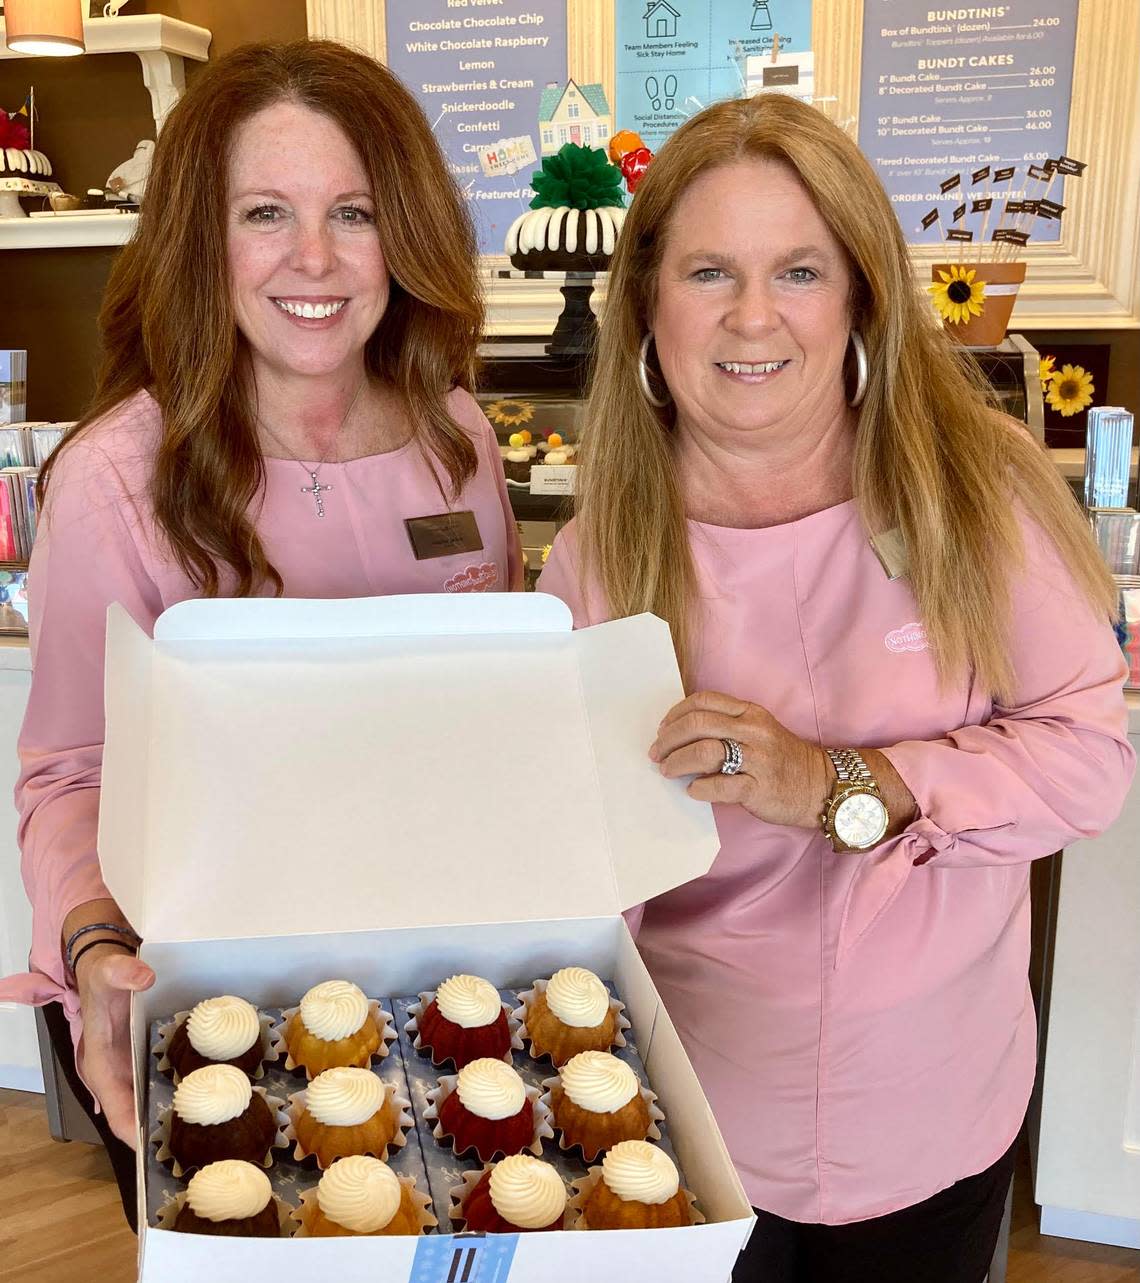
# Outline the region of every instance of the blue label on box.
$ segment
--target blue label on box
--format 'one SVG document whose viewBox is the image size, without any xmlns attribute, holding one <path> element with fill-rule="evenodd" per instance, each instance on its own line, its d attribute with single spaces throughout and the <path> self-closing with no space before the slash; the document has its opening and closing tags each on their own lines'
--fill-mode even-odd
<svg viewBox="0 0 1140 1283">
<path fill-rule="evenodd" d="M 409 1283 L 504 1283 L 508 1277 L 519 1235 L 509 1234 L 424 1235 L 418 1241 Z"/>
</svg>

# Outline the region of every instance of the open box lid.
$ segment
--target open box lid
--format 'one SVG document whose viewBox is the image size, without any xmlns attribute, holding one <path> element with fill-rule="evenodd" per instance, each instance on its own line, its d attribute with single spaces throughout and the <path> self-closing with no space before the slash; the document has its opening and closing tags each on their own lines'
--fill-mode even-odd
<svg viewBox="0 0 1140 1283">
<path fill-rule="evenodd" d="M 565 604 L 546 594 L 463 594 L 324 601 L 258 599 L 188 601 L 170 608 L 156 622 L 153 641 L 119 605 L 108 610 L 105 749 L 99 831 L 100 860 L 107 885 L 137 929 L 151 940 L 209 939 L 403 926 L 611 915 L 706 872 L 719 848 L 710 806 L 688 798 L 682 781 L 665 780 L 646 754 L 661 717 L 683 694 L 668 627 L 648 614 L 574 632 Z"/>
</svg>

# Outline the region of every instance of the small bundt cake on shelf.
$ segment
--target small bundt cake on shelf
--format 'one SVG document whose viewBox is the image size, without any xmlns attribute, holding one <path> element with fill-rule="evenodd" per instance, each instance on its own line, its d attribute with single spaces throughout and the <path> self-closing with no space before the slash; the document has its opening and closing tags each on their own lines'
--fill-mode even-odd
<svg viewBox="0 0 1140 1283">
<path fill-rule="evenodd" d="M 202 1235 L 276 1238 L 281 1236 L 280 1215 L 268 1177 L 262 1169 L 247 1162 L 236 1160 L 221 1160 L 203 1167 L 189 1180 L 183 1204 L 174 1220 L 174 1229 L 179 1232 Z"/>
<path fill-rule="evenodd" d="M 232 1065 L 218 1064 L 206 1066 L 187 1075 L 175 1089 L 170 1117 L 167 1149 L 184 1172 L 225 1159 L 238 1159 L 257 1164 L 265 1162 L 276 1137 L 277 1120 L 263 1093 L 252 1088 L 249 1077 Z"/>
<path fill-rule="evenodd" d="M 484 1172 L 464 1200 L 460 1212 L 468 1232 L 485 1233 L 536 1232 L 559 1230 L 564 1227 L 568 1193 L 560 1175 L 551 1164 L 527 1154 L 519 1154 L 502 1159 Z"/>
</svg>

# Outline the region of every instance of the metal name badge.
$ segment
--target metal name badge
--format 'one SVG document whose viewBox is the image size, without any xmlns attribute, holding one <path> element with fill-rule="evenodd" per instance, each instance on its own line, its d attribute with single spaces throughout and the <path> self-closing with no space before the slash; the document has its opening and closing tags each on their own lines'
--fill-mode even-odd
<svg viewBox="0 0 1140 1283">
<path fill-rule="evenodd" d="M 484 546 L 474 514 L 471 510 L 405 519 L 405 524 L 416 560 L 425 560 L 481 550 Z"/>
<path fill-rule="evenodd" d="M 896 527 L 871 537 L 869 542 L 889 580 L 894 581 L 907 575 L 908 562 L 906 546 L 900 530 Z"/>
</svg>

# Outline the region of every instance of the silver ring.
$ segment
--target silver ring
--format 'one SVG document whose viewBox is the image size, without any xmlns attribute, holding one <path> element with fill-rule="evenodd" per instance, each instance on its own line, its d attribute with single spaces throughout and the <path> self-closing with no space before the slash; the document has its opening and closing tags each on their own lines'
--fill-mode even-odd
<svg viewBox="0 0 1140 1283">
<path fill-rule="evenodd" d="M 724 760 L 719 772 L 726 775 L 737 775 L 743 768 L 743 757 L 741 745 L 733 739 L 726 738 L 721 740 L 724 750 Z"/>
</svg>

